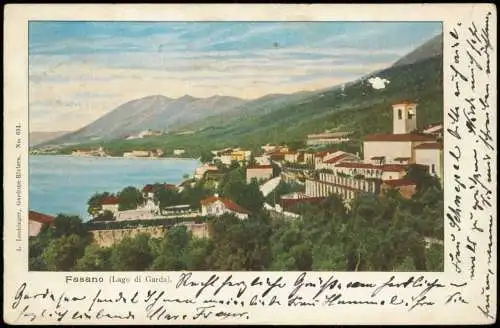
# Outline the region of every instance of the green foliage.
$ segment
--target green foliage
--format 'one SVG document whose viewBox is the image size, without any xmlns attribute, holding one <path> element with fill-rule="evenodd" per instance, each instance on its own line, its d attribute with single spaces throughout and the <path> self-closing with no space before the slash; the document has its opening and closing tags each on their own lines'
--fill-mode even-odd
<svg viewBox="0 0 500 328">
<path fill-rule="evenodd" d="M 281 197 L 284 195 L 295 192 L 303 191 L 304 187 L 296 183 L 288 183 L 283 180 L 281 180 L 276 188 L 270 193 L 266 196 L 265 201 L 269 204 L 274 205 L 280 202 Z"/>
<path fill-rule="evenodd" d="M 85 251 L 82 257 L 77 260 L 75 267 L 75 271 L 111 271 L 111 264 L 110 259 L 112 248 L 101 247 L 95 244 L 91 244 L 85 248 Z"/>
<path fill-rule="evenodd" d="M 208 163 L 212 161 L 214 156 L 210 151 L 206 150 L 207 151 L 203 151 L 200 156 L 200 162 L 203 163 Z"/>
<path fill-rule="evenodd" d="M 144 204 L 145 200 L 141 191 L 136 188 L 132 186 L 128 186 L 121 191 L 118 195 L 119 201 L 118 209 L 121 211 L 135 209 L 140 205 Z"/>
<path fill-rule="evenodd" d="M 159 205 L 160 209 L 160 210 L 168 206 L 180 205 L 182 201 L 182 197 L 181 196 L 178 192 L 177 190 L 162 188 L 158 188 L 154 193 L 154 197 L 155 203 Z"/>
<path fill-rule="evenodd" d="M 70 271 L 75 265 L 77 261 L 84 253 L 87 243 L 83 238 L 76 234 L 72 234 L 64 236 L 51 240 L 47 247 L 43 252 L 42 257 L 48 270 L 53 271 Z"/>
<path fill-rule="evenodd" d="M 113 247 L 110 257 L 111 269 L 117 271 L 124 271 L 128 270 L 133 271 L 143 271 L 149 268 L 154 258 L 151 247 L 149 243 L 150 236 L 146 234 L 139 234 L 133 238 L 126 237 Z"/>
<path fill-rule="evenodd" d="M 90 215 L 95 216 L 99 213 L 100 210 L 102 210 L 102 206 L 101 204 L 103 199 L 110 196 L 114 196 L 112 194 L 108 192 L 103 192 L 105 193 L 96 193 L 88 200 L 87 204 L 88 206 L 87 211 Z"/>
<path fill-rule="evenodd" d="M 432 244 L 426 251 L 426 271 L 440 272 L 444 271 L 444 248 L 442 245 L 436 244 Z"/>
<path fill-rule="evenodd" d="M 177 226 L 168 230 L 160 246 L 160 252 L 154 260 L 152 267 L 153 270 L 163 270 L 168 271 L 183 270 L 187 270 L 187 252 L 186 250 L 190 240 L 190 236 L 185 226 Z"/>
</svg>

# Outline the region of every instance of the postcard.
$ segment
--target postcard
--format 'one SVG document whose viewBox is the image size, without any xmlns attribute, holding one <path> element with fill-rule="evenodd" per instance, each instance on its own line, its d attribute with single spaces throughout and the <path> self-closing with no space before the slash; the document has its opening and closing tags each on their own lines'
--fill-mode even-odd
<svg viewBox="0 0 500 328">
<path fill-rule="evenodd" d="M 114 324 L 118 325 L 199 324 L 487 324 L 496 322 L 497 305 L 496 228 L 497 61 L 496 8 L 493 4 L 261 5 L 100 5 L 12 4 L 5 7 L 4 62 L 4 322 L 11 324 Z"/>
</svg>

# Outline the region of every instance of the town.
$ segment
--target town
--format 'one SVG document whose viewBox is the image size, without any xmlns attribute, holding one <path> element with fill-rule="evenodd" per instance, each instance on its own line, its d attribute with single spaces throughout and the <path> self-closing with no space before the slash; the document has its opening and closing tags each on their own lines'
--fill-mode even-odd
<svg viewBox="0 0 500 328">
<path fill-rule="evenodd" d="M 334 216 L 345 217 L 358 215 L 363 211 L 367 216 L 363 220 L 380 220 L 380 228 L 389 226 L 394 229 L 412 229 L 413 223 L 404 228 L 397 218 L 407 206 L 412 215 L 428 215 L 432 220 L 440 221 L 442 216 L 420 212 L 412 207 L 424 197 L 430 197 L 428 189 L 441 190 L 443 178 L 443 126 L 441 122 L 421 127 L 417 126 L 418 103 L 404 101 L 392 105 L 393 129 L 387 132 L 363 136 L 361 148 L 356 153 L 340 150 L 342 144 L 350 140 L 351 131 L 327 131 L 308 135 L 303 149 L 284 145 L 264 144 L 256 151 L 235 147 L 211 150 L 199 159 L 202 163 L 191 176 L 178 184 L 157 181 L 141 186 L 126 186 L 118 193 L 97 193 L 88 200 L 89 221 L 83 223 L 95 255 L 107 248 L 115 247 L 134 238 L 169 239 L 170 234 L 180 229 L 190 236 L 192 243 L 215 243 L 225 240 L 219 229 L 232 229 L 223 222 L 253 221 L 264 217 L 273 222 L 267 224 L 277 231 L 284 225 L 291 230 L 287 232 L 290 238 L 301 239 L 303 229 L 320 210 L 326 221 Z M 294 264 L 281 264 L 270 268 L 307 270 L 316 269 L 374 270 L 391 269 L 413 257 L 415 264 L 409 265 L 409 269 L 436 269 L 423 267 L 416 250 L 421 244 L 426 249 L 442 246 L 442 222 L 425 226 L 423 221 L 415 223 L 420 231 L 413 247 L 408 245 L 409 253 L 394 254 L 395 261 L 381 260 L 381 267 L 360 258 L 361 249 L 367 245 L 357 245 L 346 232 L 334 231 L 338 243 L 348 243 L 352 249 L 343 249 L 346 259 L 340 268 L 323 264 L 315 265 L 311 250 L 291 244 L 293 252 L 288 255 Z M 29 219 L 29 233 L 33 239 L 56 224 L 58 218 L 30 210 Z M 216 251 L 207 246 L 196 260 L 201 263 L 196 269 L 264 269 L 270 266 L 260 263 L 258 267 L 252 260 L 235 268 L 234 264 L 207 265 L 204 258 L 212 256 Z M 362 197 L 369 197 L 382 208 L 393 201 L 406 205 L 386 210 L 392 219 L 387 222 L 379 216 L 385 214 L 363 208 Z M 123 157 L 160 157 L 164 155 L 163 150 L 152 151 L 135 150 L 123 153 Z M 78 149 L 73 152 L 73 156 L 108 156 L 102 147 L 98 149 Z M 173 149 L 173 156 L 183 156 L 185 149 Z M 172 235 L 166 244 L 171 245 L 181 237 Z M 238 250 L 233 246 L 223 250 L 229 254 Z M 172 265 L 169 269 L 186 269 L 183 265 Z M 338 224 L 343 229 L 354 222 Z M 421 209 L 431 211 L 439 207 L 439 198 L 436 207 Z M 407 231 L 405 236 L 414 236 L 415 231 Z M 314 228 L 326 230 L 330 223 L 326 226 Z M 410 242 L 404 238 L 397 243 Z M 243 234 L 239 238 L 252 238 Z M 41 262 L 42 250 L 37 261 Z M 81 268 L 88 269 L 79 261 Z M 73 268 L 76 262 L 66 269 Z M 325 254 L 323 261 L 330 255 Z M 369 238 L 369 233 L 362 238 Z"/>
</svg>

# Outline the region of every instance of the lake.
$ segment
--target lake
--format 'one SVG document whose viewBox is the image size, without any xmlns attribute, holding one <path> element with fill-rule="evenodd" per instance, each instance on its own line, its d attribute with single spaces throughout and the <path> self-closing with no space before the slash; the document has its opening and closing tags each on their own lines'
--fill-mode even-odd
<svg viewBox="0 0 500 328">
<path fill-rule="evenodd" d="M 46 214 L 55 215 L 60 213 L 78 215 L 84 219 L 88 219 L 87 206 L 87 200 L 96 192 L 117 192 L 128 186 L 133 186 L 141 189 L 145 184 L 160 183 L 166 183 L 177 184 L 182 181 L 185 174 L 192 176 L 194 171 L 200 164 L 197 160 L 186 159 L 108 158 L 38 155 L 29 155 L 29 209 Z"/>
</svg>

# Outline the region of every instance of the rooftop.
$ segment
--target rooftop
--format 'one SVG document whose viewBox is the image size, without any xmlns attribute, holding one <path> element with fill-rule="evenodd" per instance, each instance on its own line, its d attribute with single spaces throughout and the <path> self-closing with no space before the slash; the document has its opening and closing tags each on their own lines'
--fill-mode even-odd
<svg viewBox="0 0 500 328">
<path fill-rule="evenodd" d="M 206 198 L 201 201 L 201 204 L 205 206 L 209 205 L 217 201 L 221 201 L 227 209 L 228 209 L 234 212 L 246 214 L 249 214 L 249 211 L 248 211 L 242 207 L 228 199 L 223 197 L 215 196 L 211 196 L 207 198 Z"/>
<path fill-rule="evenodd" d="M 29 210 L 29 220 L 37 222 L 44 224 L 52 224 L 55 217 L 41 213 L 34 211 Z"/>
<path fill-rule="evenodd" d="M 443 149 L 443 143 L 441 142 L 432 142 L 428 143 L 425 143 L 418 145 L 413 148 L 417 149 Z"/>
<path fill-rule="evenodd" d="M 434 136 L 426 134 L 416 133 L 398 134 L 383 133 L 379 134 L 375 134 L 369 135 L 365 137 L 364 141 L 377 141 L 398 142 L 424 141 L 435 141 L 436 139 Z"/>
<path fill-rule="evenodd" d="M 119 202 L 119 198 L 115 196 L 107 196 L 101 200 L 101 205 L 117 205 Z"/>
</svg>

